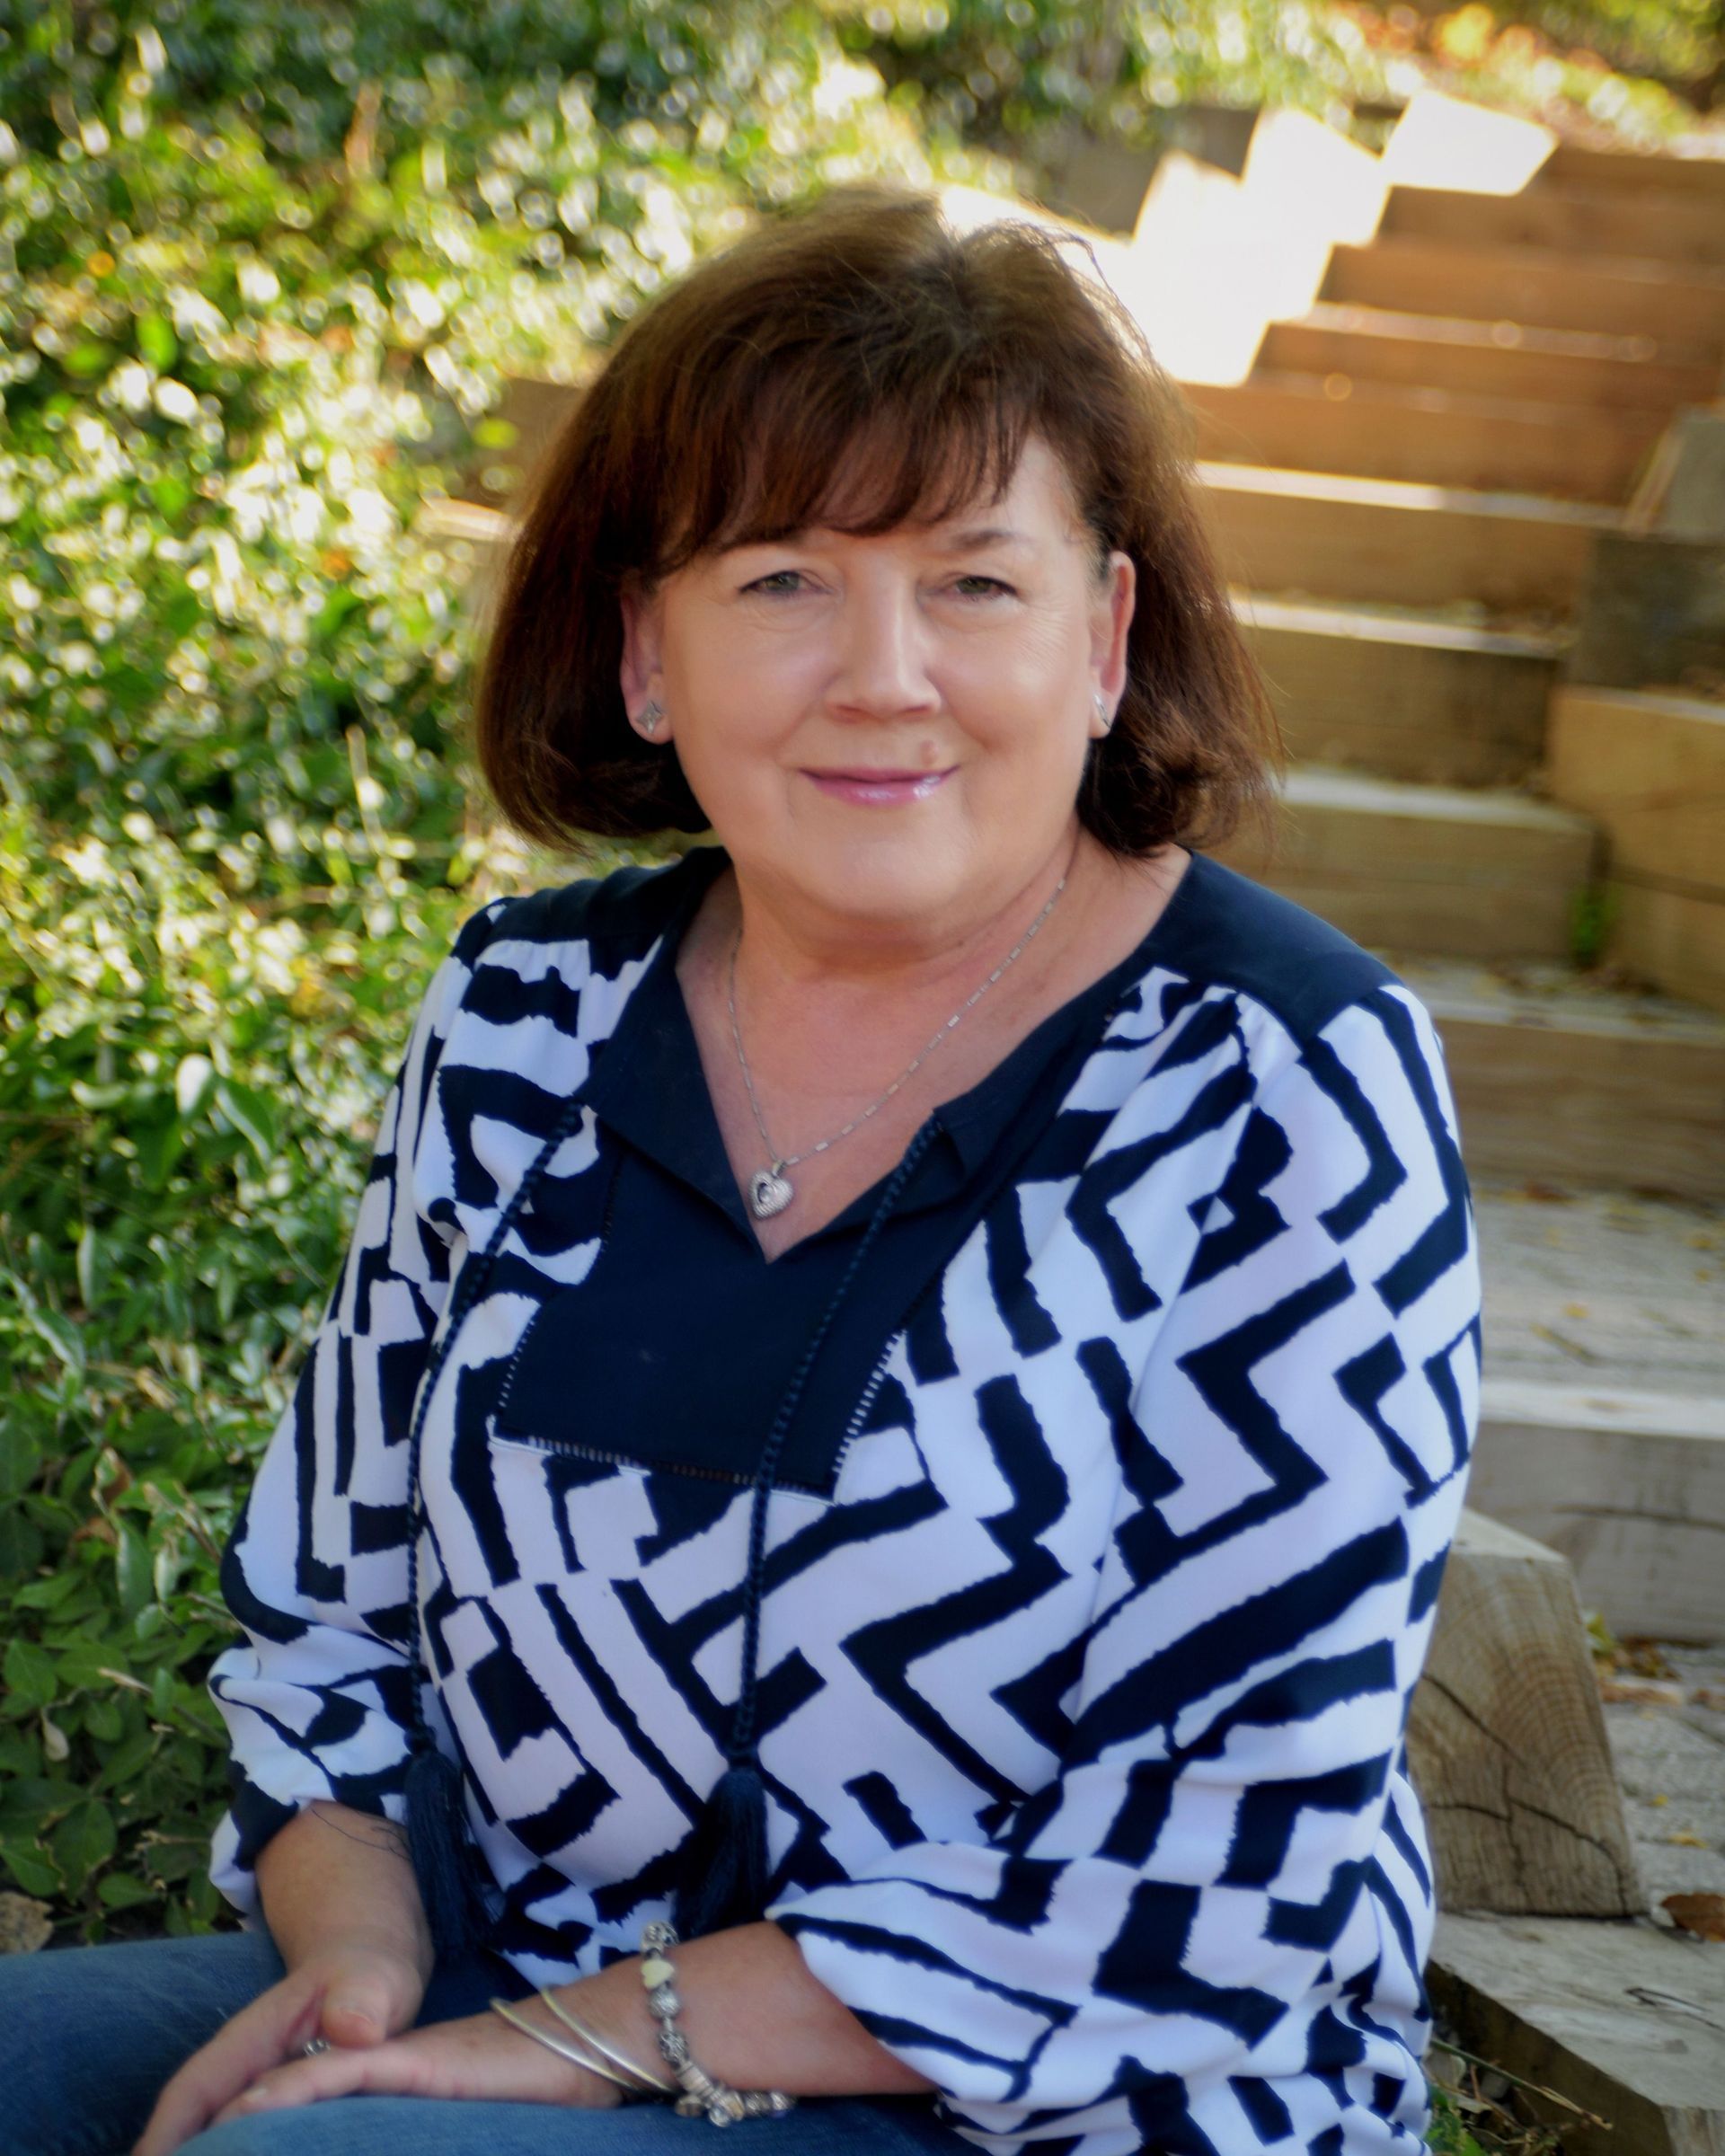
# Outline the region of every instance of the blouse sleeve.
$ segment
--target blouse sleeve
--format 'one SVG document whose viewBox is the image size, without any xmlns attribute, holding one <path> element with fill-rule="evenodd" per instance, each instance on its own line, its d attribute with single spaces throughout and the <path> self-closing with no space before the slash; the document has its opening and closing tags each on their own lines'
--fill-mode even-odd
<svg viewBox="0 0 1725 2156">
<path fill-rule="evenodd" d="M 1430 1901 L 1419 1819 L 1399 1772 L 1406 1718 L 1460 1501 L 1478 1392 L 1478 1285 L 1473 1223 L 1438 1047 L 1425 1012 L 1403 990 L 1386 986 L 1352 1005 L 1261 1085 L 1145 1368 L 1123 1374 L 1116 1431 L 1122 1475 L 1061 1772 L 986 1843 L 913 1842 L 862 1875 L 782 1903 L 768 1913 L 876 2037 L 938 2085 L 952 2124 L 986 2147 L 1087 2134 L 1086 2152 L 1258 2147 L 1337 2108 L 1319 2082 L 1344 2075 L 1367 2104 L 1409 2079 L 1407 2042 L 1372 2022 L 1390 1997 L 1405 2028 L 1420 2022 Z M 1379 2119 L 1391 2141 L 1418 2146 L 1421 2091 L 1404 2122 Z M 1159 1233 L 1127 1197 L 1115 1209 L 1133 1241 Z"/>
<path fill-rule="evenodd" d="M 324 1798 L 400 1818 L 411 1715 L 407 1609 L 407 1439 L 413 1403 L 446 1294 L 450 1266 L 451 1209 L 428 1202 L 415 1167 L 436 1121 L 432 1087 L 442 1048 L 500 902 L 470 920 L 431 981 L 380 1120 L 378 1138 L 344 1265 L 288 1405 L 273 1434 L 223 1560 L 223 1594 L 247 1637 L 214 1662 L 209 1688 L 229 1729 L 232 1806 L 215 1833 L 211 1874 L 217 1887 L 243 1911 L 255 1907 L 254 1860 L 270 1836 L 308 1802 Z"/>
</svg>

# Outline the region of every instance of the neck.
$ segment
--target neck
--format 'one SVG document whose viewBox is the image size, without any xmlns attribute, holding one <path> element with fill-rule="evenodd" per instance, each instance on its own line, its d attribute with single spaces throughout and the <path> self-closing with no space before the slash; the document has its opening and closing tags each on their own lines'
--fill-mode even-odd
<svg viewBox="0 0 1725 2156">
<path fill-rule="evenodd" d="M 1066 880 L 1057 906 L 1038 931 L 1038 941 L 1049 941 L 1057 920 L 1076 915 L 1098 870 L 1091 856 L 1101 851 L 1074 826 L 1031 872 L 1003 890 L 986 892 L 937 923 L 920 917 L 865 923 L 813 915 L 801 897 L 738 869 L 725 916 L 726 945 L 735 945 L 738 979 L 750 998 L 814 993 L 858 1003 L 889 999 L 915 1005 L 950 991 L 960 1003 L 1022 939 Z"/>
</svg>

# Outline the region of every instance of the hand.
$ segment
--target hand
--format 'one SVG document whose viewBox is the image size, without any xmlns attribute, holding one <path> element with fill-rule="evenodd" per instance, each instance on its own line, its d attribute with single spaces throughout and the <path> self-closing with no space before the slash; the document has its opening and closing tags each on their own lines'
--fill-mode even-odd
<svg viewBox="0 0 1725 2156">
<path fill-rule="evenodd" d="M 261 2074 L 217 2114 L 214 2124 L 358 2093 L 554 2105 L 601 2108 L 622 2103 L 623 2092 L 615 2083 L 567 2062 L 509 2025 L 501 2017 L 489 2012 L 425 2028 L 369 2048 L 333 2050 L 311 2059 L 297 2058 Z M 541 2010 L 529 2001 L 521 2010 L 532 2016 Z"/>
<path fill-rule="evenodd" d="M 424 1996 L 425 1976 L 414 1959 L 389 1947 L 351 1944 L 327 1948 L 301 1961 L 289 1975 L 235 2015 L 166 2084 L 133 2156 L 167 2156 L 208 2125 L 261 2075 L 295 2057 L 312 2037 L 322 2034 L 346 2056 L 379 2046 L 411 2024 Z"/>
</svg>

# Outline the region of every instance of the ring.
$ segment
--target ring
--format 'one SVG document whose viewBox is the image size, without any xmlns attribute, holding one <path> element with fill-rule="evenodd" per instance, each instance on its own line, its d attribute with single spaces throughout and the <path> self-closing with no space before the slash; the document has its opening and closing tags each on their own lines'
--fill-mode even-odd
<svg viewBox="0 0 1725 2156">
<path fill-rule="evenodd" d="M 310 2038 L 302 2047 L 302 2057 L 314 2058 L 330 2051 L 332 2047 L 329 2039 L 320 2035 Z"/>
</svg>

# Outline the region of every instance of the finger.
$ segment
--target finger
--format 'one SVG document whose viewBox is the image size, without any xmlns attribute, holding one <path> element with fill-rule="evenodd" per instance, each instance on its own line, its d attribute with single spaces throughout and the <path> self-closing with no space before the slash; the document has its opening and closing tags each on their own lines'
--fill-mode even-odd
<svg viewBox="0 0 1725 2156">
<path fill-rule="evenodd" d="M 422 2062 L 389 2043 L 362 2049 L 333 2050 L 308 2060 L 294 2060 L 260 2075 L 223 2107 L 210 2123 L 218 2125 L 261 2112 L 292 2108 L 356 2093 L 394 2094 L 431 2094 Z"/>
<path fill-rule="evenodd" d="M 316 2030 L 316 2001 L 270 1993 L 234 2017 L 171 2079 L 163 2090 L 132 2156 L 170 2156 L 208 2123 L 212 2114 L 244 2089 L 257 2075 L 276 2065 Z"/>
<path fill-rule="evenodd" d="M 378 1969 L 364 1969 L 344 1973 L 332 1983 L 323 2000 L 319 2025 L 322 2033 L 339 2047 L 363 2047 L 379 2044 L 400 2028 L 411 2017 L 410 2003 L 401 1996 L 402 1988 Z"/>
</svg>

